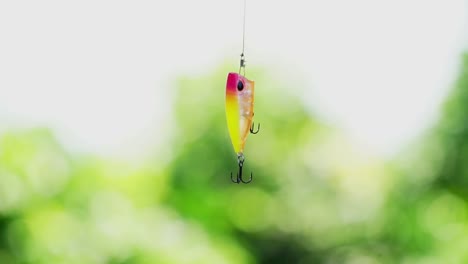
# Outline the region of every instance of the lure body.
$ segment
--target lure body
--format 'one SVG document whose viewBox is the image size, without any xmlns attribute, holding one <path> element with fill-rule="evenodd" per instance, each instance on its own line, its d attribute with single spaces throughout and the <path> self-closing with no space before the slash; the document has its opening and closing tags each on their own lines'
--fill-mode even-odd
<svg viewBox="0 0 468 264">
<path fill-rule="evenodd" d="M 228 129 L 233 147 L 238 156 L 242 156 L 246 140 L 249 133 L 253 118 L 254 112 L 254 82 L 237 73 L 229 72 L 226 85 L 226 114 Z"/>
</svg>

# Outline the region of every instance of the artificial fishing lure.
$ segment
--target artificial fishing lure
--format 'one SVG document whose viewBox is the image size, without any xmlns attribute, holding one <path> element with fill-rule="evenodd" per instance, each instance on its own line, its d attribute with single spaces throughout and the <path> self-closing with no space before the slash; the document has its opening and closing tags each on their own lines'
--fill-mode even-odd
<svg viewBox="0 0 468 264">
<path fill-rule="evenodd" d="M 245 0 L 244 3 L 244 28 L 243 45 L 240 63 L 239 73 L 232 72 L 228 73 L 226 85 L 226 114 L 228 129 L 233 147 L 238 159 L 239 172 L 236 179 L 233 179 L 231 172 L 231 180 L 235 183 L 248 183 L 252 181 L 252 173 L 249 180 L 245 181 L 242 177 L 242 170 L 245 159 L 243 152 L 247 137 L 249 133 L 255 134 L 259 132 L 260 124 L 258 125 L 258 129 L 254 132 L 253 128 L 254 104 L 254 81 L 249 80 L 245 76 L 244 40 L 245 38 Z M 242 68 L 244 71 L 244 75 L 241 75 Z"/>
</svg>

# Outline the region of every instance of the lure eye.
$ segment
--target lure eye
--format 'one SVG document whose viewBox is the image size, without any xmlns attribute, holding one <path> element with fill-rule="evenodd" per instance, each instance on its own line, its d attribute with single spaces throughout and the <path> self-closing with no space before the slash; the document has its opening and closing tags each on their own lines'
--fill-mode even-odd
<svg viewBox="0 0 468 264">
<path fill-rule="evenodd" d="M 244 85 L 242 81 L 239 80 L 237 85 L 237 89 L 238 91 L 242 91 L 244 89 Z"/>
</svg>

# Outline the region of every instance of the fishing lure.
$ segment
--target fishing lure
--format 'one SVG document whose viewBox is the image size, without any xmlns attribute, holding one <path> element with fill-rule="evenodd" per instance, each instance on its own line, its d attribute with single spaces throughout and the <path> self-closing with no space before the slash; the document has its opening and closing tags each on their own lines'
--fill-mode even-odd
<svg viewBox="0 0 468 264">
<path fill-rule="evenodd" d="M 240 63 L 239 73 L 232 72 L 228 73 L 226 85 L 226 116 L 228 129 L 233 147 L 238 159 L 239 172 L 236 179 L 233 179 L 231 172 L 231 180 L 235 183 L 248 183 L 252 181 L 252 173 L 249 180 L 245 181 L 242 177 L 242 171 L 245 158 L 243 153 L 248 133 L 257 134 L 260 128 L 260 123 L 256 131 L 253 130 L 254 125 L 253 121 L 254 111 L 254 81 L 250 80 L 245 77 L 245 59 L 244 55 L 245 23 L 245 0 L 244 2 L 244 28 L 243 45 Z M 242 69 L 244 70 L 244 75 L 240 74 Z"/>
</svg>

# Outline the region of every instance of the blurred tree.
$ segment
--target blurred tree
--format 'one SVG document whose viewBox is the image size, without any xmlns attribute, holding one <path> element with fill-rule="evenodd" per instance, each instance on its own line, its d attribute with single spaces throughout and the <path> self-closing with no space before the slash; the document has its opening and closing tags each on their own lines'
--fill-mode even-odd
<svg viewBox="0 0 468 264">
<path fill-rule="evenodd" d="M 456 193 L 465 199 L 468 199 L 468 53 L 462 57 L 462 65 L 460 74 L 453 90 L 444 106 L 441 120 L 435 131 L 440 138 L 443 154 L 438 170 L 435 170 L 437 181 L 438 183 Z"/>
<path fill-rule="evenodd" d="M 177 128 L 165 152 L 171 161 L 167 167 L 157 160 L 152 164 L 135 167 L 124 161 L 106 159 L 90 156 L 69 155 L 47 129 L 9 132 L 0 136 L 0 263 L 295 263 L 468 263 L 468 181 L 468 56 L 464 56 L 463 68 L 454 90 L 446 102 L 440 122 L 422 138 L 392 162 L 383 161 L 336 129 L 323 123 L 310 112 L 298 96 L 290 93 L 288 78 L 258 69 L 249 69 L 249 78 L 256 80 L 255 121 L 262 123 L 259 135 L 249 135 L 245 151 L 245 173 L 254 173 L 254 181 L 248 185 L 238 185 L 230 182 L 230 172 L 237 173 L 236 156 L 232 148 L 226 126 L 224 107 L 224 90 L 228 67 L 224 66 L 209 76 L 182 77 L 176 82 L 175 115 Z"/>
<path fill-rule="evenodd" d="M 394 189 L 387 203 L 385 230 L 381 238 L 389 253 L 397 262 L 420 263 L 468 263 L 468 126 L 468 55 L 464 54 L 462 58 L 461 70 L 453 89 L 443 105 L 440 119 L 434 127 L 429 130 L 403 153 L 396 161 L 395 166 L 401 169 L 398 173 L 400 181 Z"/>
</svg>

